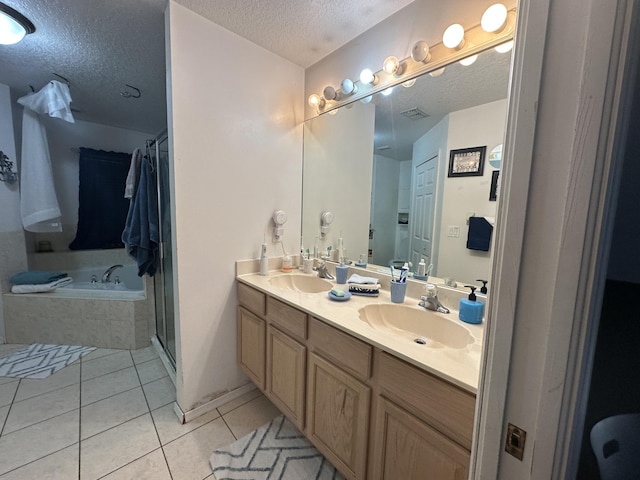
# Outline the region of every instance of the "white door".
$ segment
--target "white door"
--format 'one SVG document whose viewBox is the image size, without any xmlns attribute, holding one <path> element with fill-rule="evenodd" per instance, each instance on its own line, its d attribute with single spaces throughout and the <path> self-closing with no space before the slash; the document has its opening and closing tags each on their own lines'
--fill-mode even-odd
<svg viewBox="0 0 640 480">
<path fill-rule="evenodd" d="M 438 161 L 438 157 L 434 156 L 417 165 L 414 170 L 412 178 L 412 189 L 413 195 L 412 199 L 410 225 L 410 260 L 415 270 L 422 257 L 428 266 L 431 261 L 433 240 L 435 200 Z"/>
</svg>

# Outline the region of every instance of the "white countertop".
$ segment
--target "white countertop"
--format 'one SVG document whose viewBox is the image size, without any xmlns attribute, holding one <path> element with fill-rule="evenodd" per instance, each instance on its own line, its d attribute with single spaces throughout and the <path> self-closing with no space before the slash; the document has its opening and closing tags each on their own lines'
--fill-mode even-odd
<svg viewBox="0 0 640 480">
<path fill-rule="evenodd" d="M 237 281 L 247 284 L 301 310 L 414 365 L 446 380 L 474 394 L 477 392 L 484 326 L 467 324 L 458 319 L 458 311 L 451 308 L 457 306 L 444 303 L 452 312 L 448 314 L 444 314 L 428 311 L 418 305 L 419 288 L 410 288 L 407 292 L 415 297 L 406 296 L 402 305 L 425 312 L 425 322 L 429 315 L 437 315 L 463 326 L 475 340 L 464 348 L 456 349 L 447 347 L 433 348 L 413 342 L 410 338 L 398 336 L 376 329 L 361 319 L 358 310 L 366 305 L 379 303 L 391 304 L 387 281 L 381 280 L 383 286 L 378 297 L 368 297 L 353 295 L 349 300 L 340 302 L 330 300 L 327 293 L 305 293 L 273 286 L 270 281 L 273 277 L 283 275 L 305 275 L 299 270 L 295 270 L 291 273 L 284 273 L 278 270 L 270 271 L 268 276 L 262 276 L 256 273 L 243 273 L 239 267 Z M 334 279 L 331 283 L 336 287 L 348 291 L 347 285 L 337 285 Z M 306 275 L 314 277 L 316 272 Z"/>
</svg>

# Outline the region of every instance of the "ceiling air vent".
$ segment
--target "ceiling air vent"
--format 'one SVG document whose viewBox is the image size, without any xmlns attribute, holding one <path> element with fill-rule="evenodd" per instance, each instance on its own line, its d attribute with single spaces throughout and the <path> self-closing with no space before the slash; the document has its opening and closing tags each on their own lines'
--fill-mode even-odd
<svg viewBox="0 0 640 480">
<path fill-rule="evenodd" d="M 418 107 L 415 107 L 402 112 L 400 114 L 412 120 L 417 120 L 429 117 L 429 115 Z"/>
<path fill-rule="evenodd" d="M 388 150 L 392 148 L 388 145 L 382 145 L 378 147 L 376 147 L 376 150 L 381 151 Z"/>
</svg>

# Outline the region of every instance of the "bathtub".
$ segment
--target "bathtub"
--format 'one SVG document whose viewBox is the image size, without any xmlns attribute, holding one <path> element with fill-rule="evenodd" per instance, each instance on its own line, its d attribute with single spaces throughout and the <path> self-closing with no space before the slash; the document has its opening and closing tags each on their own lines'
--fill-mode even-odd
<svg viewBox="0 0 640 480">
<path fill-rule="evenodd" d="M 142 299 L 146 298 L 143 278 L 137 276 L 137 265 L 126 265 L 113 271 L 110 277 L 111 282 L 105 283 L 101 283 L 101 278 L 108 267 L 87 268 L 69 271 L 67 271 L 69 277 L 73 279 L 73 283 L 58 288 L 51 293 L 54 295 L 69 298 L 100 298 L 123 299 Z"/>
<path fill-rule="evenodd" d="M 147 347 L 155 330 L 155 309 L 153 280 L 146 276 L 142 278 L 137 277 L 137 265 L 127 265 L 114 271 L 111 275 L 109 283 L 102 283 L 101 278 L 110 265 L 97 267 L 82 267 L 75 269 L 55 268 L 67 272 L 74 282 L 46 293 L 18 294 L 7 293 L 3 295 L 6 342 L 29 344 L 33 343 L 79 345 L 118 349 L 137 349 Z M 93 275 L 98 282 L 90 282 Z M 117 276 L 121 283 L 114 283 Z"/>
</svg>

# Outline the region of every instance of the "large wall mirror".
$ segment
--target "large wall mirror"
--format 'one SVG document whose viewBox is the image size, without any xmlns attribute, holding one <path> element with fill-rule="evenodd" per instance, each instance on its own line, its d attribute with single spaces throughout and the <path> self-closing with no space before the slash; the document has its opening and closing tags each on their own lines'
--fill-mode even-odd
<svg viewBox="0 0 640 480">
<path fill-rule="evenodd" d="M 505 130 L 511 53 L 498 53 L 492 49 L 480 54 L 472 65 L 451 64 L 438 76 L 427 74 L 361 101 L 356 102 L 306 121 L 304 128 L 304 159 L 302 236 L 304 245 L 325 254 L 329 248 L 335 249 L 341 237 L 348 258 L 353 261 L 365 260 L 369 268 L 389 273 L 389 265 L 410 262 L 415 272 L 421 259 L 432 266 L 431 276 L 447 278 L 461 285 L 489 278 L 491 253 L 495 239 L 487 240 L 493 229 L 499 192 L 500 154 Z M 322 223 L 323 212 L 333 213 L 333 221 L 328 225 Z"/>
</svg>

